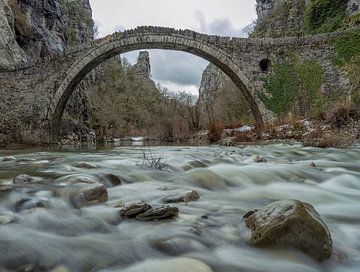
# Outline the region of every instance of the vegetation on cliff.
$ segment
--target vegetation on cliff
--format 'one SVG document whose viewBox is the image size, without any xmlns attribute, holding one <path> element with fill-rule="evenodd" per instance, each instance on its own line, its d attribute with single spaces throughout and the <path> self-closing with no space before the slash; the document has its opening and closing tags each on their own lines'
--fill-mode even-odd
<svg viewBox="0 0 360 272">
<path fill-rule="evenodd" d="M 334 43 L 336 54 L 334 57 L 334 62 L 347 72 L 350 80 L 351 90 L 350 88 L 351 99 L 352 103 L 357 106 L 360 105 L 360 30 L 358 29 L 351 32 L 344 36 L 337 38 Z"/>
<path fill-rule="evenodd" d="M 305 13 L 305 26 L 307 34 L 312 34 L 330 32 L 334 31 L 340 27 L 344 18 L 346 17 L 347 0 L 311 0 L 311 2 L 308 6 Z"/>
<path fill-rule="evenodd" d="M 271 75 L 265 79 L 265 87 L 267 93 L 260 92 L 259 96 L 262 102 L 272 111 L 280 117 L 291 112 L 295 113 L 299 116 L 308 116 L 316 114 L 321 108 L 321 96 L 320 91 L 324 78 L 323 70 L 320 64 L 312 61 L 301 61 L 297 55 L 293 54 L 289 58 L 288 62 L 275 64 L 273 66 L 273 70 Z"/>
</svg>

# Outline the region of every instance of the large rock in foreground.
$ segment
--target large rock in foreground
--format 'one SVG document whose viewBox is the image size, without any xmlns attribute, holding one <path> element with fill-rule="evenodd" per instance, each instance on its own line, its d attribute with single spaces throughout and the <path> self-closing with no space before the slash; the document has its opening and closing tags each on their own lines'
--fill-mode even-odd
<svg viewBox="0 0 360 272">
<path fill-rule="evenodd" d="M 326 225 L 321 219 L 319 215 L 310 204 L 294 200 L 281 200 L 273 203 L 258 211 L 256 210 L 248 213 L 244 216 L 246 219 L 246 224 L 251 230 L 251 236 L 249 243 L 257 247 L 265 247 L 278 246 L 293 247 L 297 248 L 311 256 L 317 260 L 322 261 L 329 258 L 332 253 L 332 242 L 330 233 Z"/>
</svg>

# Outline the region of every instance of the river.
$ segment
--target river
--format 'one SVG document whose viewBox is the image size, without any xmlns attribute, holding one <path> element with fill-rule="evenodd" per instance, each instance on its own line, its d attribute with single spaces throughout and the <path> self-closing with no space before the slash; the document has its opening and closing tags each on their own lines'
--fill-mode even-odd
<svg viewBox="0 0 360 272">
<path fill-rule="evenodd" d="M 138 146 L 58 150 L 40 149 L 6 150 L 0 151 L 0 271 L 47 271 L 57 267 L 58 271 L 166 271 L 173 264 L 181 271 L 217 271 L 221 272 L 240 271 L 355 271 L 360 271 L 360 144 L 348 149 L 325 149 L 305 148 L 296 143 L 246 146 L 242 147 L 156 146 L 150 148 L 153 157 L 162 157 L 163 166 L 161 170 L 150 168 L 143 160 L 143 148 Z M 280 199 L 297 199 L 312 204 L 329 227 L 334 244 L 333 255 L 329 260 L 319 263 L 308 256 L 295 250 L 277 249 L 258 249 L 246 244 L 251 232 L 244 225 L 243 215 L 250 210 L 263 207 L 267 204 Z M 185 192 L 193 189 L 201 195 L 199 200 L 185 204 L 180 203 L 170 204 L 179 208 L 179 216 L 173 219 L 146 222 L 120 218 L 118 204 L 141 200 L 153 205 L 160 204 L 168 195 Z M 55 186 L 70 177 L 85 177 L 106 184 L 109 199 L 104 203 L 78 207 L 61 196 L 54 196 Z M 13 186 L 13 178 L 20 174 L 27 174 L 35 178 L 33 183 L 23 186 Z M 121 177 L 123 185 L 113 186 L 103 178 L 107 173 Z M 71 164 L 84 160 L 97 166 L 93 169 L 76 168 Z M 253 160 L 254 154 L 266 158 L 267 162 L 258 163 Z M 14 156 L 16 160 L 1 161 L 3 156 Z M 150 157 L 149 149 L 145 148 L 146 156 Z"/>
</svg>

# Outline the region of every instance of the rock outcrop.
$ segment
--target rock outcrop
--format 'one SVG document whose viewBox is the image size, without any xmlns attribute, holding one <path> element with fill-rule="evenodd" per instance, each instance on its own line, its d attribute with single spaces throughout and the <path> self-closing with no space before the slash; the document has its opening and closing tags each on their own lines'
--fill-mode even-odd
<svg viewBox="0 0 360 272">
<path fill-rule="evenodd" d="M 22 49 L 18 44 L 16 40 L 15 33 L 15 20 L 13 11 L 6 0 L 0 2 L 0 57 L 1 55 L 0 62 L 0 69 L 11 69 L 17 64 L 27 61 L 27 57 L 25 53 Z"/>
<path fill-rule="evenodd" d="M 329 258 L 332 253 L 332 241 L 330 233 L 327 226 L 322 220 L 320 216 L 310 204 L 294 200 L 283 200 L 272 203 L 260 210 L 256 210 L 249 212 L 244 216 L 246 224 L 251 230 L 251 236 L 248 243 L 257 247 L 269 247 L 276 246 L 297 248 L 319 261 L 322 261 Z"/>
<path fill-rule="evenodd" d="M 304 34 L 304 17 L 306 4 L 307 0 L 257 0 L 257 5 L 256 9 L 258 17 L 254 31 L 251 36 L 262 37 L 272 37 L 295 36 Z"/>
</svg>

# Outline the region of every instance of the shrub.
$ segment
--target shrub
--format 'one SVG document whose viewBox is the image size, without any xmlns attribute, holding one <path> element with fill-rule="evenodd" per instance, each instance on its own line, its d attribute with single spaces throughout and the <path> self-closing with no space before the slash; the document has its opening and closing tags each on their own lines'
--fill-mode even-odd
<svg viewBox="0 0 360 272">
<path fill-rule="evenodd" d="M 358 108 L 360 104 L 360 45 L 360 30 L 358 29 L 344 35 L 340 36 L 335 40 L 333 44 L 335 49 L 335 55 L 333 60 L 335 64 L 339 65 L 344 71 L 346 71 L 349 77 L 351 85 L 351 89 L 350 91 L 352 104 Z"/>
<path fill-rule="evenodd" d="M 349 104 L 345 103 L 341 103 L 337 105 L 334 108 L 328 112 L 327 121 L 332 127 L 337 128 L 341 128 L 347 126 L 351 118 L 350 117 L 350 110 L 351 106 Z"/>
<path fill-rule="evenodd" d="M 211 124 L 210 123 L 209 130 L 208 138 L 210 142 L 217 142 L 221 139 L 222 131 L 223 131 L 225 127 L 224 124 L 223 124 L 219 122 L 215 122 Z"/>
</svg>

